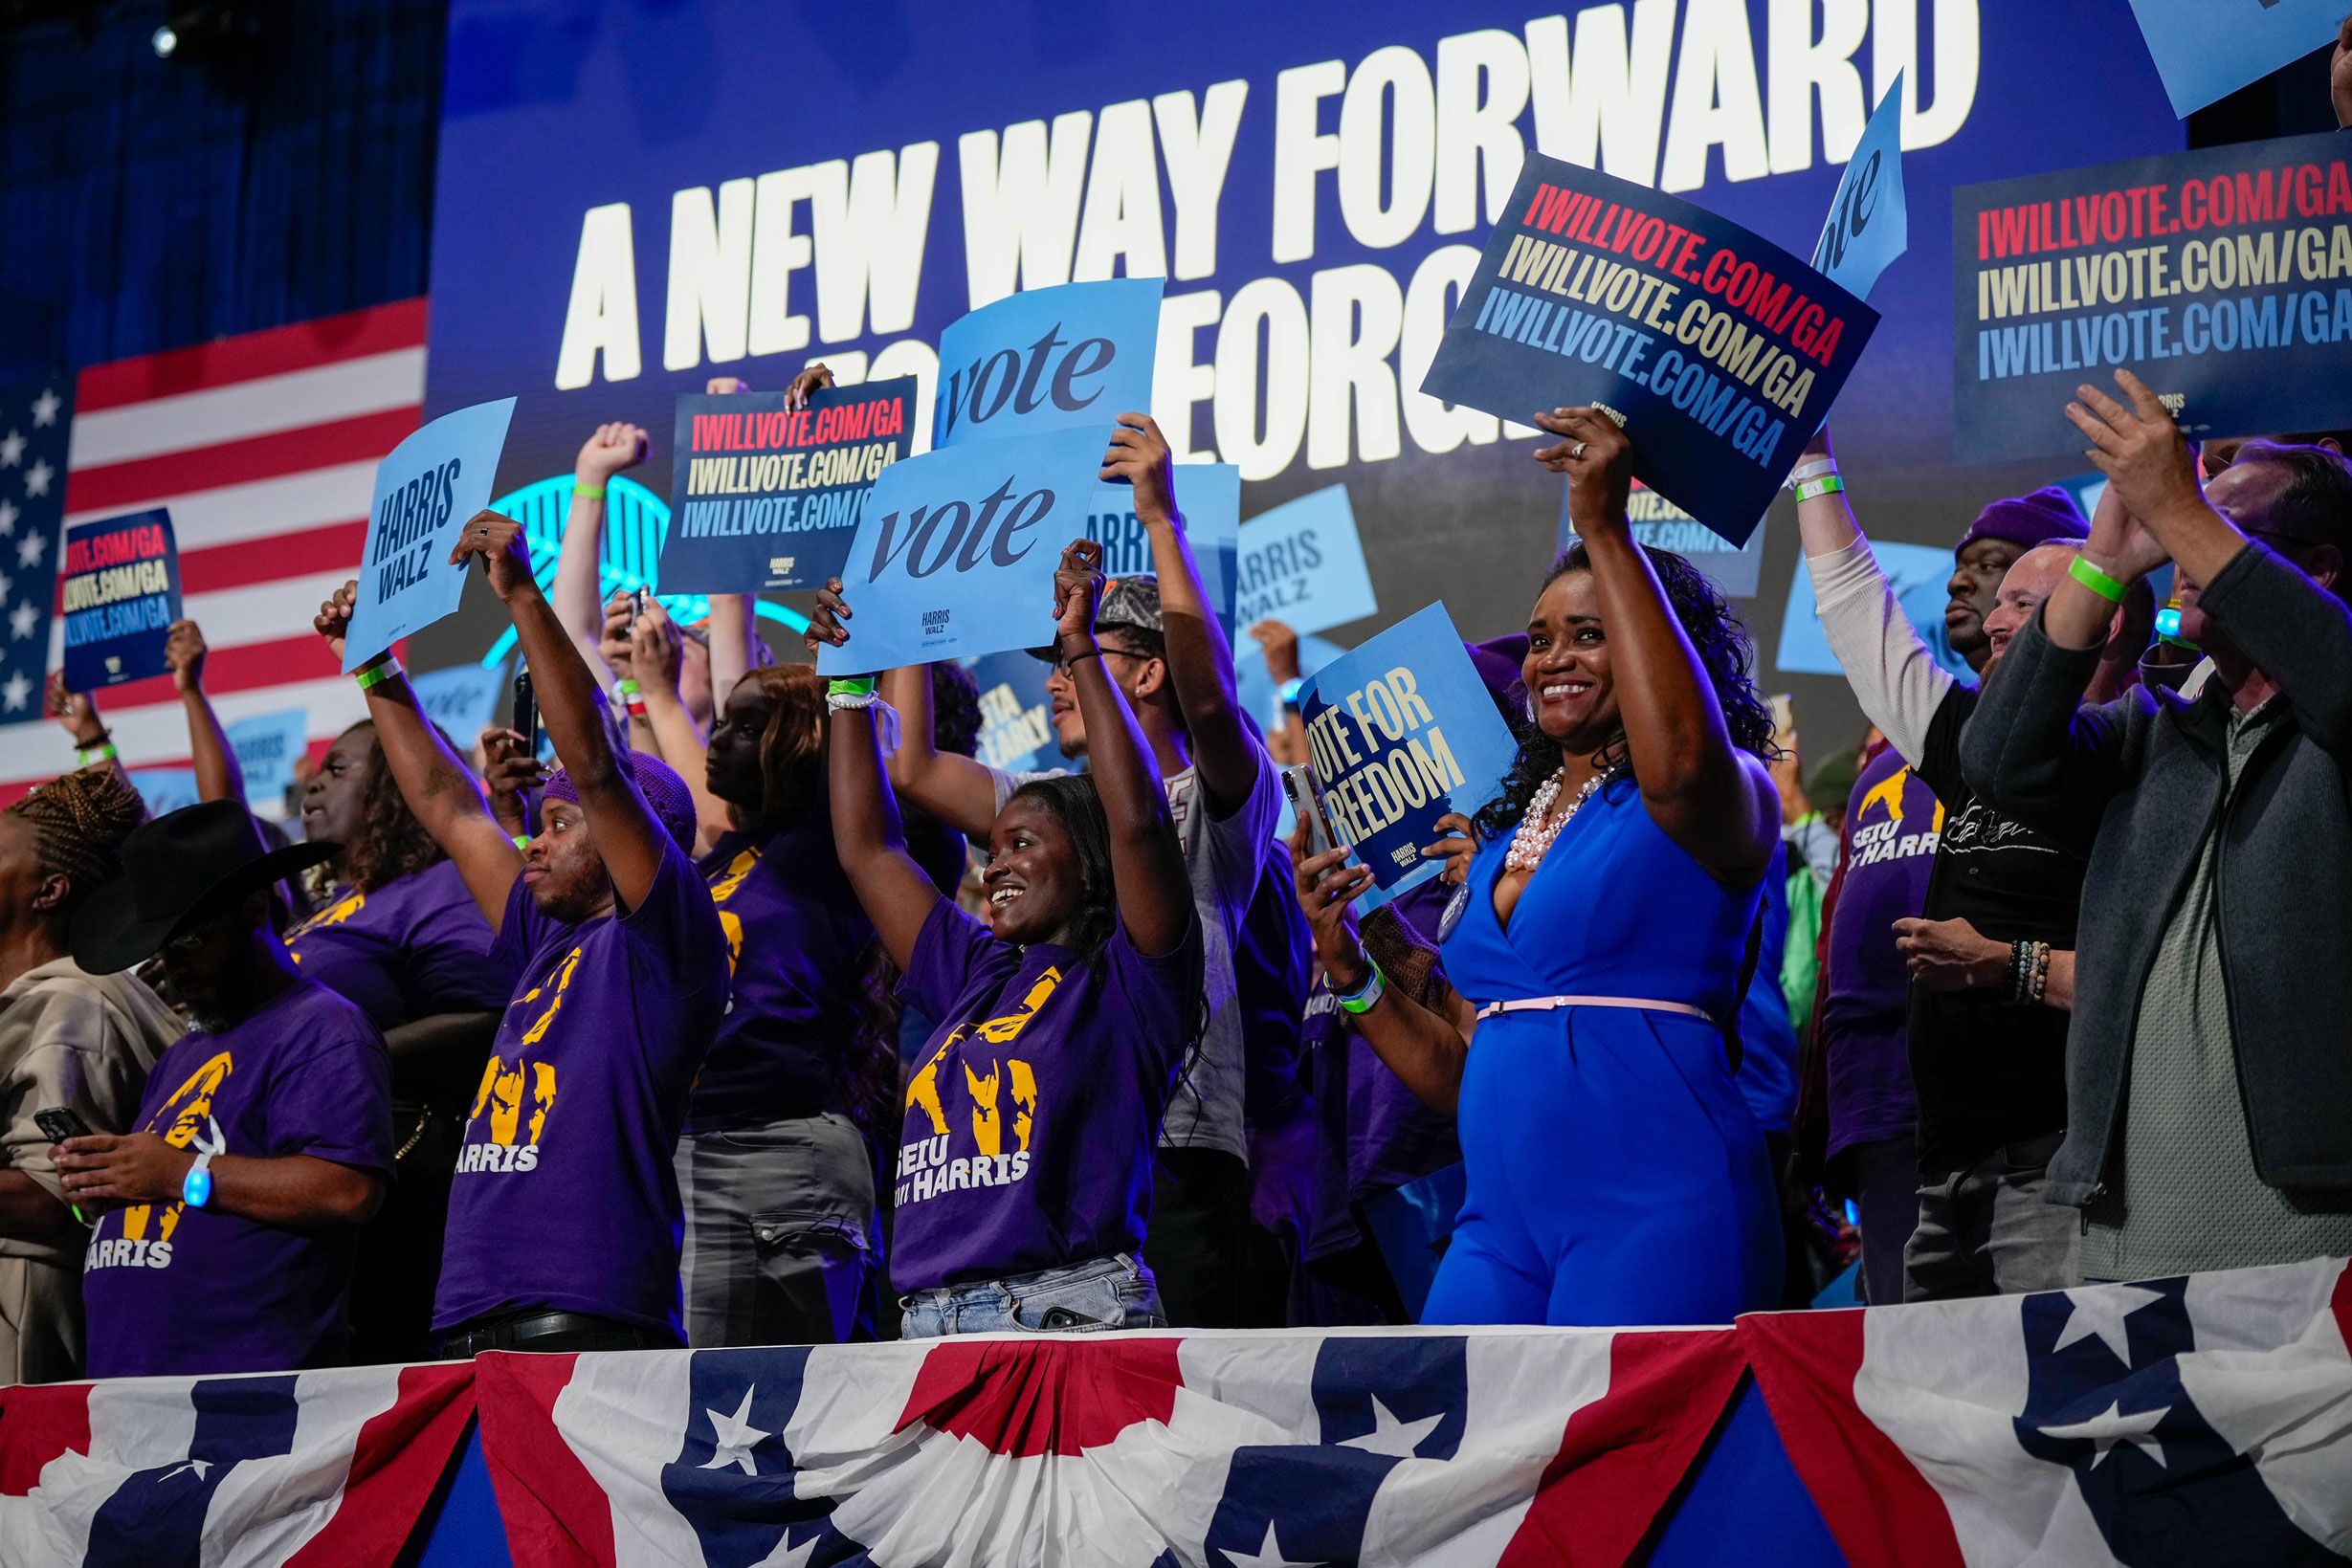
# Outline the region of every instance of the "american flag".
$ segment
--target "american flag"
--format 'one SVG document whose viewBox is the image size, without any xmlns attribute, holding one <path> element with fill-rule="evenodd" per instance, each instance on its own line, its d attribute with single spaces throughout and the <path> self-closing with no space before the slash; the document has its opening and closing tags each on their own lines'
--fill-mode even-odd
<svg viewBox="0 0 2352 1568">
<path fill-rule="evenodd" d="M 309 628 L 318 604 L 359 566 L 375 465 L 419 424 L 425 376 L 426 300 L 415 299 L 84 368 L 75 389 L 63 491 L 66 525 L 159 506 L 169 509 L 180 548 L 186 615 L 200 625 L 210 647 L 205 684 L 223 721 L 302 707 L 312 754 L 364 714 L 364 701 Z M 189 750 L 185 717 L 166 676 L 100 693 L 100 713 L 127 767 L 185 765 Z M 11 726 L 0 769 L 0 804 L 74 766 L 70 740 L 54 723 Z M 0 470 L 0 501 L 10 495 L 16 469 Z M 52 628 L 49 668 L 58 665 L 57 629 Z M 3 441 L 16 409 L 0 409 Z"/>
<path fill-rule="evenodd" d="M 68 416 L 59 380 L 0 387 L 0 726 L 39 718 L 62 542 L 61 515 Z"/>
</svg>

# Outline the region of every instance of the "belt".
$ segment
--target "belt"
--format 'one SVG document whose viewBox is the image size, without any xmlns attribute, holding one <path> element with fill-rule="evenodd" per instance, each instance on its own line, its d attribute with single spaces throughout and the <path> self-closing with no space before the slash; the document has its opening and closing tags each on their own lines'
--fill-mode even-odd
<svg viewBox="0 0 2352 1568">
<path fill-rule="evenodd" d="M 488 1350 L 516 1349 L 541 1339 L 570 1333 L 624 1333 L 634 1337 L 638 1348 L 670 1348 L 640 1328 L 603 1316 L 562 1311 L 548 1311 L 477 1322 L 479 1326 L 459 1328 L 442 1340 L 441 1355 L 444 1359 L 464 1359 Z"/>
<path fill-rule="evenodd" d="M 1715 1025 L 1720 1022 L 1704 1009 L 1690 1004 L 1661 1000 L 1594 995 L 1567 995 L 1493 1002 L 1478 1008 L 1475 1017 L 1480 1021 L 1499 1014 L 1544 1011 L 1572 1007 L 1598 1007 L 1652 1011 L 1684 1015 Z"/>
</svg>

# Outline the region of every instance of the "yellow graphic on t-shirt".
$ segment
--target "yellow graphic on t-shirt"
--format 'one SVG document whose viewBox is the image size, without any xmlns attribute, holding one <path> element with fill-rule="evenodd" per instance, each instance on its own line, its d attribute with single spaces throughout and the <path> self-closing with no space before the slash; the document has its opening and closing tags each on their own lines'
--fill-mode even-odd
<svg viewBox="0 0 2352 1568">
<path fill-rule="evenodd" d="M 536 1002 L 552 987 L 553 995 L 545 1008 L 521 1035 L 521 1044 L 535 1045 L 544 1038 L 562 1006 L 565 993 L 576 970 L 583 952 L 582 947 L 575 945 L 552 970 L 548 979 L 526 992 L 510 1004 L 510 1008 L 526 1005 Z"/>
<path fill-rule="evenodd" d="M 910 1082 L 905 1106 L 922 1113 L 931 1132 L 903 1143 L 898 1165 L 898 1203 L 916 1203 L 939 1192 L 975 1186 L 1010 1184 L 1026 1177 L 1040 1097 L 1038 1078 L 1029 1060 L 1002 1056 L 982 1074 L 968 1061 L 961 1064 L 975 1156 L 950 1159 L 950 1120 L 940 1073 L 949 1049 L 968 1040 L 1000 1046 L 1014 1042 L 1031 1024 L 1062 982 L 1058 968 L 1044 971 L 1012 1011 L 975 1025 L 961 1025 L 946 1037 Z M 1006 1137 L 1008 1117 L 1012 1137 Z"/>
<path fill-rule="evenodd" d="M 233 1053 L 223 1050 L 211 1057 L 187 1077 L 145 1122 L 142 1130 L 160 1134 L 168 1145 L 177 1149 L 189 1149 L 212 1123 L 214 1100 L 233 1069 Z M 175 1202 L 164 1206 L 159 1217 L 152 1204 L 132 1204 L 122 1209 L 121 1239 L 93 1239 L 85 1268 L 100 1268 L 124 1265 L 162 1268 L 170 1265 L 172 1239 L 184 1214 L 184 1204 Z"/>
<path fill-rule="evenodd" d="M 719 910 L 720 919 L 727 943 L 731 976 L 740 958 L 743 942 L 743 917 L 724 907 L 758 864 L 760 856 L 756 850 L 747 848 L 737 854 L 709 885 L 710 894 Z"/>
<path fill-rule="evenodd" d="M 1898 824 L 1904 820 L 1903 795 L 1912 771 L 1906 766 L 1897 769 L 1865 795 L 1856 809 L 1856 821 L 1867 817 L 1874 805 L 1882 807 L 1890 821 Z M 1944 809 L 1939 797 L 1935 804 L 1934 820 L 1929 831 L 1940 833 L 1943 823 Z"/>
<path fill-rule="evenodd" d="M 532 1007 L 544 1001 L 544 1008 L 521 1034 L 512 1061 L 494 1051 L 486 1061 L 469 1115 L 467 1144 L 460 1150 L 456 1172 L 525 1172 L 535 1169 L 547 1119 L 558 1098 L 558 1069 L 550 1062 L 527 1059 L 524 1049 L 543 1041 L 559 1014 L 584 952 L 576 944 L 552 967 L 546 980 L 516 998 L 509 1007 Z M 473 1139 L 475 1126 L 486 1120 L 486 1139 Z"/>
<path fill-rule="evenodd" d="M 1867 867 L 1886 860 L 1936 853 L 1944 826 L 1945 810 L 1940 798 L 1935 798 L 1931 824 L 1923 830 L 1905 831 L 1904 794 L 1913 773 L 1908 766 L 1897 769 L 1862 797 L 1848 827 L 1849 843 L 1848 865 L 1850 870 Z M 1874 807 L 1880 815 L 1873 821 Z"/>
<path fill-rule="evenodd" d="M 366 896 L 363 890 L 352 889 L 327 907 L 288 932 L 284 939 L 291 956 L 299 965 L 302 956 L 293 945 L 302 937 L 317 930 L 344 923 L 364 908 Z"/>
</svg>

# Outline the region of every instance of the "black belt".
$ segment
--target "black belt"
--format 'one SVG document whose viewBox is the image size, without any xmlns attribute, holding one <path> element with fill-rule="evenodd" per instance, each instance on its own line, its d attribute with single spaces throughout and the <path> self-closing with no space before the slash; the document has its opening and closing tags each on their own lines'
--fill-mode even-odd
<svg viewBox="0 0 2352 1568">
<path fill-rule="evenodd" d="M 592 1314 L 552 1310 L 475 1320 L 455 1330 L 442 1340 L 441 1355 L 444 1359 L 465 1359 L 488 1350 L 524 1350 L 533 1342 L 570 1333 L 594 1333 L 625 1337 L 631 1341 L 630 1348 L 676 1348 L 672 1342 L 636 1326 Z"/>
</svg>

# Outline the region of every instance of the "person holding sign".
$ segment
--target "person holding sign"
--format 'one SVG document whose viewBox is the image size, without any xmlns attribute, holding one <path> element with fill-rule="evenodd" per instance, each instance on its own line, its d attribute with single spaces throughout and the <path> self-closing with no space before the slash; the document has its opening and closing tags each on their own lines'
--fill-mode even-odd
<svg viewBox="0 0 2352 1568">
<path fill-rule="evenodd" d="M 834 679 L 829 684 L 831 797 L 836 852 L 889 953 L 906 973 L 903 994 L 939 1023 L 910 1080 L 895 1173 L 897 1214 L 892 1280 L 905 1300 L 904 1338 L 1000 1330 L 1080 1330 L 1164 1325 L 1152 1273 L 1139 1259 L 1152 1201 L 1153 1149 L 1180 1064 L 1201 1028 L 1202 929 L 1159 768 L 1094 633 L 1102 583 L 1099 544 L 1081 539 L 1065 548 L 1055 578 L 1055 655 L 1066 664 L 1090 730 L 1091 775 L 1035 780 L 1017 788 L 989 827 L 986 925 L 961 913 L 907 853 L 874 729 L 875 679 Z"/>
<path fill-rule="evenodd" d="M 1427 1006 L 1391 988 L 1360 943 L 1346 907 L 1373 879 L 1340 848 L 1300 861 L 1296 881 L 1334 989 L 1363 1037 L 1424 1101 L 1457 1110 L 1469 1190 L 1424 1311 L 1423 1322 L 1609 1325 L 1710 1322 L 1778 1303 L 1783 1248 L 1765 1143 L 1736 1085 L 1736 1020 L 1755 949 L 1763 880 L 1779 846 L 1779 802 L 1764 762 L 1773 722 L 1748 674 L 1753 650 L 1723 600 L 1683 558 L 1635 544 L 1627 514 L 1633 444 L 1604 409 L 1577 407 L 1536 415 L 1535 424 L 1564 439 L 1535 455 L 1568 478 L 1579 541 L 1553 565 L 1531 613 L 1522 674 L 1532 719 L 1501 791 L 1475 819 L 1486 840 L 1468 870 L 1465 909 L 1442 945 L 1448 989 Z"/>
<path fill-rule="evenodd" d="M 383 754 L 411 810 L 455 864 L 497 938 L 491 952 L 513 989 L 477 1089 L 457 1160 L 433 1326 L 448 1358 L 497 1348 L 549 1352 L 677 1345 L 680 1204 L 672 1159 L 694 1074 L 707 1052 L 729 998 L 726 939 L 707 888 L 689 856 L 696 826 L 686 785 L 659 760 L 613 747 L 593 674 L 534 580 L 521 523 L 482 511 L 460 528 L 452 563 L 482 562 L 491 588 L 510 610 L 561 768 L 544 789 L 541 832 L 519 850 L 447 740 L 424 719 L 398 662 L 381 655 L 359 672 Z M 356 587 L 348 585 L 322 607 L 315 625 L 332 648 L 345 633 Z"/>
</svg>

